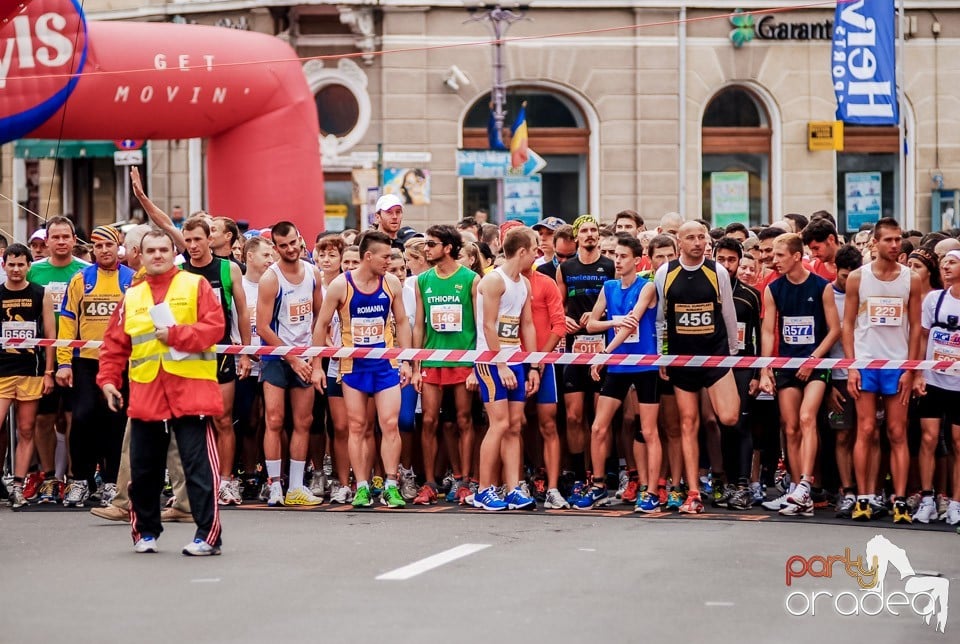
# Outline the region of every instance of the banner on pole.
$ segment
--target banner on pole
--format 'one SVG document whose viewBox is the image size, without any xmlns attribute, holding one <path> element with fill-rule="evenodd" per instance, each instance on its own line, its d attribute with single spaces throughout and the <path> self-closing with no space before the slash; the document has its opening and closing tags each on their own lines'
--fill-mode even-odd
<svg viewBox="0 0 960 644">
<path fill-rule="evenodd" d="M 835 18 L 831 62 L 831 71 L 837 102 L 837 118 L 845 123 L 867 125 L 897 125 L 899 120 L 896 80 L 895 34 L 895 15 L 894 0 L 859 0 L 855 2 L 837 4 Z"/>
</svg>

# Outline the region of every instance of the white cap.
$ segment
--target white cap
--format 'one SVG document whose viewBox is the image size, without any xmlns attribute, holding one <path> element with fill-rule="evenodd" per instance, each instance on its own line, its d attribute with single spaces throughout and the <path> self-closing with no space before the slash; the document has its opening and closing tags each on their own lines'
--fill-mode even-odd
<svg viewBox="0 0 960 644">
<path fill-rule="evenodd" d="M 42 240 L 46 240 L 47 236 L 47 230 L 42 228 L 37 230 L 30 236 L 29 241 L 30 242 L 38 239 Z"/>
<path fill-rule="evenodd" d="M 960 250 L 956 249 L 948 251 L 945 255 L 945 257 L 952 257 L 956 259 L 960 260 Z"/>
<path fill-rule="evenodd" d="M 394 194 L 386 194 L 379 198 L 376 204 L 376 212 L 387 211 L 394 207 L 399 206 L 402 208 L 402 201 Z"/>
</svg>

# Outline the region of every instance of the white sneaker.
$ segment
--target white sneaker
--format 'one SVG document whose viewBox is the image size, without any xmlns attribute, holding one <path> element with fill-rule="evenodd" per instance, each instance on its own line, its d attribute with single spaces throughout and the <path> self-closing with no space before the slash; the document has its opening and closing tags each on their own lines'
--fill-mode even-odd
<svg viewBox="0 0 960 644">
<path fill-rule="evenodd" d="M 228 488 L 233 498 L 234 503 L 241 506 L 243 499 L 241 492 L 241 483 L 240 479 L 233 477 L 228 483 Z"/>
<path fill-rule="evenodd" d="M 158 551 L 157 540 L 153 537 L 142 537 L 134 544 L 134 549 L 136 553 L 157 553 Z"/>
<path fill-rule="evenodd" d="M 627 487 L 629 483 L 629 476 L 626 470 L 620 470 L 618 477 L 618 488 L 615 494 L 615 499 L 622 499 L 623 494 Z"/>
<path fill-rule="evenodd" d="M 779 514 L 786 516 L 803 516 L 810 517 L 814 515 L 814 506 L 810 494 L 810 489 L 808 485 L 801 484 L 794 487 L 793 493 L 788 494 L 785 505 L 778 510 Z"/>
<path fill-rule="evenodd" d="M 267 503 L 268 507 L 284 506 L 284 495 L 281 483 L 279 481 L 270 484 L 269 496 Z"/>
<path fill-rule="evenodd" d="M 401 496 L 408 502 L 412 501 L 417 497 L 419 490 L 417 486 L 415 474 L 413 469 L 406 469 L 401 466 L 399 469 L 400 487 Z"/>
<path fill-rule="evenodd" d="M 83 480 L 81 481 L 73 481 L 67 486 L 64 497 L 63 502 L 64 507 L 84 507 L 84 504 L 89 497 L 88 481 Z"/>
<path fill-rule="evenodd" d="M 223 481 L 221 480 L 218 493 L 218 504 L 222 506 L 226 506 L 238 504 L 233 495 L 230 484 L 230 481 Z"/>
<path fill-rule="evenodd" d="M 944 516 L 944 519 L 948 525 L 956 525 L 960 524 L 960 501 L 951 500 Z"/>
<path fill-rule="evenodd" d="M 331 503 L 343 504 L 352 503 L 352 491 L 349 485 L 341 485 L 334 488 L 331 493 L 330 500 Z"/>
<path fill-rule="evenodd" d="M 570 505 L 563 497 L 557 488 L 551 488 L 546 492 L 544 504 L 544 509 L 569 509 Z"/>
<path fill-rule="evenodd" d="M 308 487 L 311 494 L 312 494 L 316 497 L 322 498 L 326 495 L 327 479 L 321 468 L 321 470 L 314 470 L 311 476 L 310 483 Z"/>
<path fill-rule="evenodd" d="M 795 489 L 795 484 L 791 483 L 788 491 L 780 496 L 769 501 L 766 501 L 761 504 L 763 508 L 772 511 L 778 511 L 787 504 L 787 499 Z"/>
<path fill-rule="evenodd" d="M 182 550 L 182 554 L 192 556 L 205 556 L 220 555 L 221 551 L 219 547 L 215 546 L 211 546 L 207 543 L 198 538 L 185 546 Z"/>
<path fill-rule="evenodd" d="M 104 485 L 101 495 L 101 507 L 109 507 L 118 494 L 117 484 L 113 483 L 108 483 Z"/>
<path fill-rule="evenodd" d="M 936 520 L 938 516 L 936 505 L 933 496 L 926 496 L 921 499 L 919 506 L 913 516 L 913 520 L 927 525 L 931 520 Z"/>
</svg>

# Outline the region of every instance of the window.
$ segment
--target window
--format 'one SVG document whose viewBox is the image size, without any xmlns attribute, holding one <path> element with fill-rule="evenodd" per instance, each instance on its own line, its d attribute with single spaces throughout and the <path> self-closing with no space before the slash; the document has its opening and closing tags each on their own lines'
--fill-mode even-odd
<svg viewBox="0 0 960 644">
<path fill-rule="evenodd" d="M 323 136 L 331 134 L 342 137 L 350 133 L 357 125 L 359 118 L 359 104 L 355 95 L 349 88 L 339 84 L 331 84 L 320 88 L 314 95 L 320 122 L 320 131 Z"/>
<path fill-rule="evenodd" d="M 702 121 L 702 217 L 717 227 L 737 221 L 751 227 L 770 222 L 770 157 L 772 132 L 767 112 L 758 97 L 748 89 L 734 86 L 724 89 L 711 100 L 706 109 Z"/>
<path fill-rule="evenodd" d="M 841 233 L 856 233 L 862 224 L 876 222 L 880 217 L 896 216 L 900 200 L 899 161 L 898 155 L 899 131 L 897 127 L 846 125 L 844 131 L 844 152 L 837 152 L 837 180 L 838 228 Z"/>
</svg>

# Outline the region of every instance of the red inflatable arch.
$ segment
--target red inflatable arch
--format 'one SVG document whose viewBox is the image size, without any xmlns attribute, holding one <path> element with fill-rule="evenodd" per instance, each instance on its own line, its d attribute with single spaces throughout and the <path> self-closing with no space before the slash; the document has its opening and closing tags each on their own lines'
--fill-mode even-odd
<svg viewBox="0 0 960 644">
<path fill-rule="evenodd" d="M 252 227 L 263 227 L 285 218 L 297 223 L 307 240 L 324 226 L 324 198 L 316 105 L 293 49 L 270 35 L 212 27 L 164 23 L 86 22 L 76 0 L 14 0 L 27 6 L 19 15 L 3 0 L 4 10 L 0 11 L 0 143 L 23 137 L 118 140 L 207 138 L 207 194 L 210 213 L 249 220 Z"/>
</svg>

